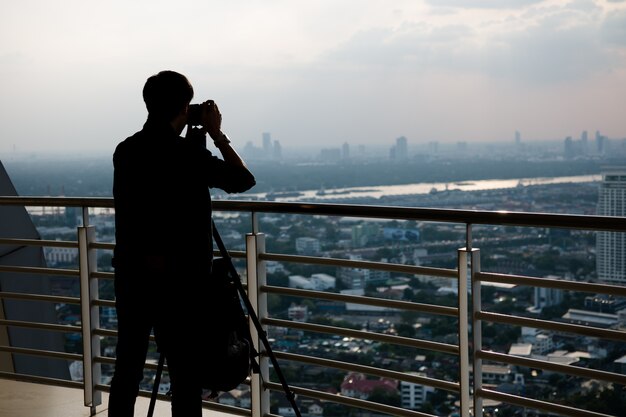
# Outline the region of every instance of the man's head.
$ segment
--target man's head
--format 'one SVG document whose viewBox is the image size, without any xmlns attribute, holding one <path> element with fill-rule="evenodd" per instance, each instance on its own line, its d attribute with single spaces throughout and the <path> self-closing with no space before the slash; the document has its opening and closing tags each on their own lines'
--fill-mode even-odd
<svg viewBox="0 0 626 417">
<path fill-rule="evenodd" d="M 170 122 L 178 116 L 186 108 L 193 98 L 193 88 L 185 76 L 173 71 L 162 71 L 157 74 L 150 77 L 146 82 L 143 89 L 143 98 L 147 108 L 150 117 L 155 117 Z"/>
</svg>

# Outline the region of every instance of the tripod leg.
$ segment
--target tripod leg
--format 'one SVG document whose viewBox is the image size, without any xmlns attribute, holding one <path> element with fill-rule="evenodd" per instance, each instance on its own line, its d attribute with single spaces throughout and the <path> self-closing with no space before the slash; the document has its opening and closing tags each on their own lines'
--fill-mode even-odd
<svg viewBox="0 0 626 417">
<path fill-rule="evenodd" d="M 165 359 L 165 356 L 162 352 L 159 357 L 159 360 L 156 374 L 149 406 L 147 417 L 152 417 L 153 415 L 159 387 Z"/>
</svg>

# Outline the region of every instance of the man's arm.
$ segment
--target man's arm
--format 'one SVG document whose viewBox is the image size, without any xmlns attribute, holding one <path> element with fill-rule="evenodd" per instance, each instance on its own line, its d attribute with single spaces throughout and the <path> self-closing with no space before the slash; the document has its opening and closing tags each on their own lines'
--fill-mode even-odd
<svg viewBox="0 0 626 417">
<path fill-rule="evenodd" d="M 202 103 L 202 114 L 203 128 L 207 131 L 222 155 L 224 161 L 233 166 L 243 169 L 243 175 L 239 176 L 244 184 L 239 184 L 244 187 L 244 191 L 255 185 L 254 177 L 241 157 L 231 145 L 229 138 L 222 132 L 221 127 L 222 117 L 218 107 L 212 100 Z"/>
<path fill-rule="evenodd" d="M 224 160 L 229 163 L 235 165 L 248 169 L 244 161 L 232 146 L 231 147 L 230 141 L 226 135 L 220 131 L 214 135 L 211 135 L 211 137 L 214 141 L 215 146 L 218 148 L 221 153 Z"/>
</svg>

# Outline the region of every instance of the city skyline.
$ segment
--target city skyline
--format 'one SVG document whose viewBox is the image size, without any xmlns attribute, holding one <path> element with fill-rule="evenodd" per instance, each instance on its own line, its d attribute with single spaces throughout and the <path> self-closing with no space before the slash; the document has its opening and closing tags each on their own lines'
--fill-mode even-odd
<svg viewBox="0 0 626 417">
<path fill-rule="evenodd" d="M 34 0 L 3 5 L 0 45 L 0 151 L 95 150 L 112 152 L 116 144 L 142 127 L 146 114 L 140 91 L 147 77 L 165 68 L 186 73 L 196 89 L 195 102 L 213 97 L 224 113 L 224 129 L 239 149 L 266 131 L 285 148 L 315 144 L 328 146 L 346 143 L 379 145 L 404 135 L 410 142 L 510 142 L 518 130 L 525 141 L 562 139 L 582 131 L 601 131 L 609 138 L 626 138 L 623 116 L 626 107 L 626 1 L 609 0 L 476 0 L 472 1 L 396 0 L 391 7 L 384 1 L 307 2 L 302 5 L 283 1 L 210 3 L 188 0 L 175 4 L 142 1 L 129 4 L 118 1 L 89 6 L 76 0 L 57 4 Z"/>
</svg>

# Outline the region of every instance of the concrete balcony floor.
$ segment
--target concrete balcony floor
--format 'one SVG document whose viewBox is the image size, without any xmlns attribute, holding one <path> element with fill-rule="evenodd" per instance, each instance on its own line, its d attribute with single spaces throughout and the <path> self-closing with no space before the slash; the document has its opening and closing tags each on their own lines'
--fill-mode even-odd
<svg viewBox="0 0 626 417">
<path fill-rule="evenodd" d="M 60 387 L 49 385 L 15 381 L 0 378 L 0 417 L 90 417 L 89 408 L 83 406 L 83 391 L 78 389 Z M 170 403 L 162 401 L 157 401 L 153 417 L 170 417 Z M 134 416 L 146 416 L 149 404 L 149 398 L 138 397 Z M 103 392 L 103 404 L 97 407 L 97 417 L 107 417 L 107 408 L 108 394 Z M 232 417 L 232 415 L 208 410 L 203 410 L 203 417 Z"/>
</svg>

